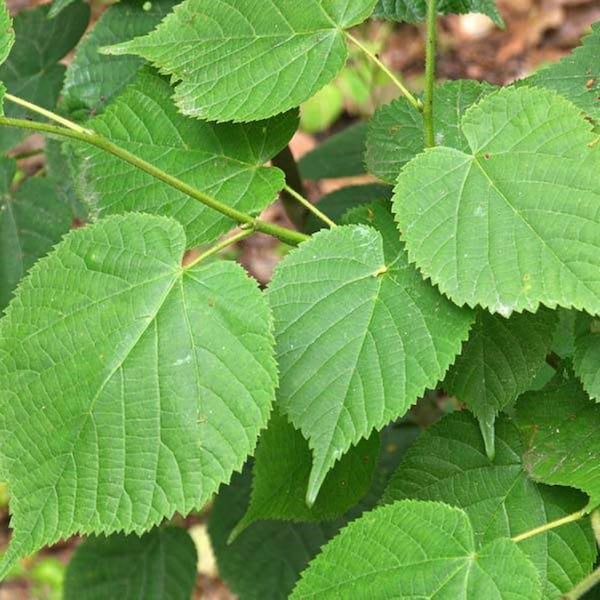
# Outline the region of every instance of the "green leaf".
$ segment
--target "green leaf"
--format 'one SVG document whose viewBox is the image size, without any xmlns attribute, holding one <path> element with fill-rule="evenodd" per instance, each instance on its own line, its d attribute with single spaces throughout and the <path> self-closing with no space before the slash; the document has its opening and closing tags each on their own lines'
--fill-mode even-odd
<svg viewBox="0 0 600 600">
<path fill-rule="evenodd" d="M 329 137 L 310 152 L 301 158 L 298 164 L 300 172 L 303 178 L 313 180 L 346 177 L 361 175 L 366 172 L 363 156 L 365 149 L 367 130 L 367 123 L 360 122 L 346 128 L 340 132 Z"/>
<path fill-rule="evenodd" d="M 15 559 L 75 533 L 143 532 L 176 512 L 183 514 L 201 507 L 253 450 L 260 430 L 266 426 L 276 381 L 270 314 L 265 299 L 239 265 L 226 261 L 180 267 L 187 244 L 182 227 L 175 220 L 140 214 L 109 218 L 69 234 L 46 259 L 40 260 L 20 286 L 0 325 L 0 459 L 10 487 L 13 539 L 0 569 L 0 577 Z"/>
<path fill-rule="evenodd" d="M 66 68 L 60 62 L 72 49 L 77 43 L 87 27 L 90 13 L 89 7 L 80 0 L 72 4 L 53 20 L 48 19 L 48 5 L 20 12 L 14 19 L 15 43 L 5 63 L 0 66 L 0 79 L 10 93 L 48 109 L 55 109 Z M 5 151 L 18 143 L 25 135 L 22 130 L 3 128 L 0 138 L 0 151 Z M 14 118 L 24 118 L 31 115 L 22 107 L 6 104 L 5 115 Z"/>
<path fill-rule="evenodd" d="M 379 0 L 373 16 L 394 21 L 415 23 L 425 21 L 427 12 L 427 0 Z M 495 0 L 439 0 L 437 8 L 439 14 L 449 14 L 482 13 L 491 18 L 497 26 L 504 27 L 504 22 L 497 9 Z"/>
<path fill-rule="evenodd" d="M 523 433 L 527 449 L 524 455 L 524 463 L 527 470 L 534 479 L 553 485 L 565 485 L 577 488 L 585 492 L 591 498 L 586 508 L 591 511 L 600 504 L 600 406 L 588 398 L 578 381 L 573 377 L 566 379 L 560 374 L 542 390 L 525 394 L 518 400 L 516 417 L 517 422 Z"/>
<path fill-rule="evenodd" d="M 575 341 L 575 350 L 573 358 L 573 364 L 575 372 L 581 381 L 584 388 L 591 398 L 598 402 L 600 399 L 600 319 L 591 317 L 583 313 L 577 315 L 576 325 L 577 335 Z"/>
<path fill-rule="evenodd" d="M 477 418 L 484 438 L 488 455 L 494 457 L 494 422 L 499 412 L 516 400 L 518 396 L 529 389 L 544 363 L 551 346 L 557 323 L 556 312 L 541 308 L 536 314 L 515 314 L 509 319 L 478 310 L 476 322 L 460 355 L 445 379 L 444 388 L 450 393 L 466 404 Z"/>
<path fill-rule="evenodd" d="M 208 525 L 209 534 L 218 565 L 219 575 L 240 600 L 287 600 L 300 574 L 326 541 L 334 535 L 340 527 L 340 523 L 329 524 L 264 521 L 254 523 L 233 542 L 228 544 L 232 531 L 246 511 L 250 494 L 250 469 L 246 468 L 242 474 L 235 474 L 230 485 L 221 488 L 212 508 Z"/>
<path fill-rule="evenodd" d="M 13 180 L 16 170 L 16 161 L 1 156 L 0 161 L 0 312 L 7 305 L 17 284 L 33 264 L 50 250 L 71 227 L 71 212 L 49 183 L 39 178 L 30 178 L 24 181 L 15 192 L 11 190 Z"/>
<path fill-rule="evenodd" d="M 526 79 L 521 83 L 544 87 L 555 91 L 570 100 L 595 120 L 600 120 L 600 103 L 598 99 L 600 95 L 600 64 L 598 60 L 600 53 L 600 22 L 592 25 L 592 32 L 584 38 L 582 46 L 576 48 L 572 54 L 564 58 L 559 62 L 551 65 L 539 71 Z"/>
<path fill-rule="evenodd" d="M 458 352 L 472 322 L 472 312 L 457 308 L 430 286 L 408 262 L 387 206 L 380 204 L 371 207 L 360 217 L 382 231 L 363 225 L 344 226 L 318 233 L 287 255 L 276 270 L 268 295 L 274 313 L 280 376 L 279 405 L 297 429 L 302 431 L 313 453 L 313 463 L 307 495 L 308 504 L 313 503 L 327 473 L 350 446 L 404 413 L 430 387 L 442 377 Z"/>
<path fill-rule="evenodd" d="M 62 108 L 72 116 L 82 120 L 99 113 L 120 93 L 134 80 L 144 61 L 138 57 L 130 56 L 113 57 L 100 54 L 99 49 L 104 46 L 121 42 L 149 32 L 165 17 L 175 4 L 175 0 L 153 0 L 149 3 L 142 0 L 124 0 L 109 7 L 100 18 L 78 47 L 74 60 L 68 65 L 62 91 Z"/>
<path fill-rule="evenodd" d="M 169 527 L 154 529 L 141 537 L 117 534 L 109 537 L 91 537 L 78 547 L 67 568 L 64 586 L 64 600 L 105 600 L 109 598 L 124 600 L 190 600 L 195 583 L 197 570 L 197 557 L 195 545 L 186 531 L 179 528 Z"/>
<path fill-rule="evenodd" d="M 233 532 L 231 537 L 236 537 L 250 525 L 257 520 L 326 521 L 339 517 L 366 494 L 371 484 L 374 469 L 378 459 L 380 444 L 379 435 L 375 433 L 348 451 L 327 475 L 314 506 L 309 508 L 304 501 L 312 464 L 310 448 L 300 432 L 296 429 L 276 410 L 272 415 L 267 431 L 262 434 L 255 455 L 252 491 L 250 504 L 244 516 Z"/>
<path fill-rule="evenodd" d="M 98 117 L 89 121 L 87 125 L 123 148 L 200 190 L 242 211 L 257 215 L 274 200 L 284 185 L 284 174 L 278 169 L 262 165 L 287 144 L 297 126 L 297 115 L 288 113 L 269 121 L 249 124 L 214 124 L 187 118 L 178 113 L 170 98 L 172 91 L 167 82 L 149 71 L 142 71 L 135 82 Z M 84 182 L 83 193 L 94 205 L 100 215 L 137 211 L 149 212 L 174 217 L 184 225 L 190 246 L 212 241 L 236 225 L 232 220 L 102 150 L 89 146 L 82 146 L 79 151 Z"/>
<path fill-rule="evenodd" d="M 342 92 L 333 84 L 328 84 L 313 96 L 304 102 L 300 107 L 300 127 L 303 132 L 315 134 L 324 131 L 333 125 L 344 111 L 344 98 Z"/>
<path fill-rule="evenodd" d="M 539 305 L 573 307 L 600 314 L 600 188 L 597 175 L 600 169 L 600 147 L 589 149 L 588 144 L 594 137 L 591 126 L 576 107 L 546 89 L 504 89 L 485 98 L 465 113 L 460 128 L 470 144 L 469 153 L 442 146 L 432 149 L 414 159 L 400 175 L 395 192 L 394 208 L 411 261 L 457 304 L 479 305 L 506 316 L 525 309 L 535 312 Z"/>
<path fill-rule="evenodd" d="M 399 174 L 404 166 L 425 148 L 423 121 L 422 113 L 414 108 L 406 99 L 400 98 L 378 109 L 369 123 L 367 141 L 366 162 L 369 171 L 384 181 L 392 184 L 396 183 Z M 446 83 L 436 88 L 434 98 L 434 109 L 437 143 L 462 150 L 468 149 L 468 142 L 460 128 L 461 117 L 468 108 L 493 91 L 495 87 L 489 84 L 466 80 L 459 80 Z"/>
<path fill-rule="evenodd" d="M 326 546 L 303 574 L 292 595 L 292 600 L 309 599 L 351 598 L 357 600 L 372 598 L 392 598 L 396 599 L 435 598 L 439 600 L 509 598 L 542 599 L 541 588 L 535 568 L 515 543 L 508 539 L 499 539 L 480 549 L 476 546 L 472 527 L 465 512 L 438 502 L 421 502 L 406 500 L 376 509 L 350 524 Z"/>
<path fill-rule="evenodd" d="M 151 34 L 105 49 L 112 54 L 134 54 L 145 58 L 176 82 L 175 103 L 184 114 L 213 121 L 250 121 L 264 119 L 298 106 L 335 78 L 347 59 L 347 51 L 343 29 L 359 24 L 371 14 L 376 0 L 305 0 L 300 3 L 295 0 L 267 0 L 259 5 L 253 0 L 185 0 Z"/>
<path fill-rule="evenodd" d="M 51 19 L 55 17 L 67 7 L 72 4 L 76 0 L 53 0 L 48 13 L 48 18 Z"/>
<path fill-rule="evenodd" d="M 436 424 L 422 434 L 405 455 L 400 466 L 393 476 L 384 496 L 385 503 L 406 499 L 440 501 L 464 510 L 468 516 L 474 531 L 476 546 L 481 547 L 499 538 L 510 537 L 523 533 L 580 509 L 586 503 L 583 495 L 567 488 L 547 488 L 534 483 L 525 474 L 521 459 L 523 448 L 519 433 L 515 426 L 504 419 L 499 420 L 496 435 L 497 452 L 493 460 L 488 458 L 475 420 L 466 413 L 454 413 Z M 518 544 L 537 568 L 544 588 L 544 598 L 558 598 L 591 571 L 596 557 L 596 550 L 589 523 L 578 522 L 541 534 Z"/>
<path fill-rule="evenodd" d="M 325 195 L 318 201 L 318 208 L 335 222 L 337 223 L 341 222 L 343 217 L 349 210 L 361 205 L 383 200 L 390 200 L 392 193 L 392 187 L 380 184 L 366 184 L 361 185 L 345 187 Z M 313 214 L 311 213 L 306 220 L 305 231 L 312 234 L 319 230 L 324 228 L 325 224 Z"/>
<path fill-rule="evenodd" d="M 4 0 L 0 0 L 0 64 L 2 64 L 8 57 L 15 40 L 15 36 L 12 24 L 12 20 L 11 18 Z"/>
</svg>

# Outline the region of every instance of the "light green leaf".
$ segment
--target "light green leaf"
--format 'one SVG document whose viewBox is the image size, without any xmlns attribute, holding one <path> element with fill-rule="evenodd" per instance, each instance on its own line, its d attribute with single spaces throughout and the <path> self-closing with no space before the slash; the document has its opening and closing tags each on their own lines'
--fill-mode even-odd
<svg viewBox="0 0 600 600">
<path fill-rule="evenodd" d="M 48 20 L 48 5 L 20 12 L 14 19 L 15 43 L 6 61 L 0 67 L 0 79 L 10 93 L 48 109 L 55 109 L 66 67 L 58 62 L 75 46 L 87 27 L 90 13 L 89 7 L 80 0 L 70 5 L 56 19 Z M 0 138 L 0 151 L 5 151 L 18 143 L 25 135 L 22 130 L 3 128 Z M 4 108 L 7 116 L 15 118 L 24 118 L 31 115 L 24 109 L 8 103 Z"/>
<path fill-rule="evenodd" d="M 109 537 L 91 537 L 77 548 L 67 568 L 64 585 L 64 600 L 105 600 L 109 599 L 130 600 L 190 600 L 195 583 L 197 571 L 197 557 L 195 545 L 185 530 L 173 527 L 155 529 L 142 536 L 116 534 Z"/>
<path fill-rule="evenodd" d="M 329 137 L 310 152 L 301 158 L 298 164 L 301 175 L 305 179 L 315 180 L 332 178 L 349 177 L 366 173 L 363 156 L 365 148 L 367 129 L 367 123 L 359 122 L 348 127 L 340 132 Z"/>
<path fill-rule="evenodd" d="M 300 107 L 300 127 L 304 132 L 315 134 L 326 130 L 336 122 L 344 110 L 344 98 L 342 92 L 333 84 L 328 84 L 313 96 L 304 102 Z"/>
<path fill-rule="evenodd" d="M 297 126 L 297 114 L 287 113 L 267 122 L 247 124 L 214 124 L 187 118 L 178 113 L 170 98 L 172 91 L 167 82 L 149 71 L 142 71 L 132 85 L 106 109 L 103 115 L 89 121 L 87 125 L 127 150 L 200 190 L 242 211 L 257 214 L 276 199 L 277 193 L 284 187 L 284 175 L 279 169 L 262 166 L 288 143 Z M 236 225 L 233 221 L 116 157 L 94 147 L 82 146 L 78 151 L 83 160 L 81 165 L 84 196 L 94 204 L 100 216 L 137 210 L 174 217 L 184 225 L 190 246 L 212 241 Z"/>
<path fill-rule="evenodd" d="M 575 372 L 581 381 L 586 392 L 596 401 L 600 401 L 600 319 L 591 317 L 583 313 L 577 315 L 576 326 L 577 333 L 575 341 L 575 352 L 573 358 L 573 364 Z"/>
<path fill-rule="evenodd" d="M 232 534 L 235 538 L 250 525 L 257 520 L 326 521 L 339 517 L 362 498 L 370 487 L 380 448 L 379 434 L 375 433 L 348 451 L 328 474 L 313 506 L 309 508 L 304 500 L 312 464 L 310 448 L 300 432 L 295 429 L 277 410 L 271 417 L 268 428 L 261 436 L 255 455 L 251 500 L 248 509 Z"/>
<path fill-rule="evenodd" d="M 380 184 L 366 184 L 361 185 L 345 187 L 325 195 L 319 200 L 318 205 L 319 210 L 328 216 L 336 223 L 341 223 L 345 214 L 351 209 L 364 204 L 369 204 L 378 201 L 390 201 L 392 194 L 392 187 Z M 304 230 L 308 233 L 313 233 L 327 226 L 312 213 L 308 216 Z"/>
<path fill-rule="evenodd" d="M 213 121 L 250 121 L 264 119 L 298 106 L 335 78 L 347 59 L 347 50 L 343 30 L 361 23 L 371 14 L 376 0 L 302 0 L 185 0 L 151 34 L 106 49 L 112 54 L 135 54 L 147 59 L 175 82 L 175 103 L 184 114 Z"/>
<path fill-rule="evenodd" d="M 594 138 L 591 125 L 575 106 L 549 91 L 535 88 L 507 89 L 490 95 L 465 113 L 461 128 L 469 143 L 469 153 L 442 146 L 432 149 L 412 160 L 400 175 L 395 192 L 394 208 L 411 261 L 445 293 L 458 304 L 479 305 L 506 316 L 525 309 L 535 312 L 539 305 L 573 307 L 600 314 L 600 146 L 590 150 L 588 143 Z"/>
<path fill-rule="evenodd" d="M 275 521 L 262 521 L 253 524 L 232 542 L 228 543 L 232 531 L 246 511 L 250 494 L 250 469 L 246 468 L 242 474 L 235 474 L 230 485 L 221 488 L 212 507 L 208 525 L 209 534 L 218 565 L 219 575 L 240 600 L 287 600 L 300 574 L 320 549 L 339 529 L 341 522 L 331 523 L 298 523 Z"/>
<path fill-rule="evenodd" d="M 0 312 L 7 305 L 17 284 L 37 259 L 45 255 L 61 238 L 69 230 L 71 223 L 71 212 L 49 183 L 40 178 L 28 178 L 13 192 L 11 188 L 17 165 L 14 160 L 1 157 L 0 162 Z"/>
<path fill-rule="evenodd" d="M 535 568 L 515 543 L 508 539 L 499 539 L 480 549 L 476 546 L 472 527 L 465 512 L 441 503 L 406 500 L 376 509 L 350 524 L 326 546 L 303 574 L 292 595 L 291 600 L 348 598 L 363 600 L 374 598 L 406 599 L 421 598 L 435 598 L 441 600 L 454 600 L 461 598 L 468 600 L 517 598 L 529 600 L 542 599 L 541 588 Z"/>
<path fill-rule="evenodd" d="M 0 457 L 10 487 L 13 539 L 0 569 L 1 577 L 15 559 L 75 533 L 143 532 L 176 512 L 183 514 L 202 506 L 254 449 L 259 431 L 266 426 L 276 382 L 270 314 L 263 295 L 237 264 L 226 262 L 180 266 L 187 245 L 182 227 L 175 220 L 140 214 L 109 218 L 71 233 L 46 259 L 40 260 L 20 286 L 0 325 Z"/>
<path fill-rule="evenodd" d="M 526 469 L 534 479 L 553 485 L 564 485 L 577 488 L 589 495 L 590 501 L 586 508 L 590 511 L 600 505 L 600 460 L 600 405 L 589 399 L 575 378 L 564 379 L 560 374 L 542 390 L 525 394 L 518 400 L 516 417 L 518 424 L 523 433 L 527 448 L 523 458 Z"/>
<path fill-rule="evenodd" d="M 384 496 L 385 503 L 406 499 L 440 501 L 464 510 L 472 523 L 477 548 L 500 538 L 514 536 L 580 509 L 586 502 L 585 496 L 569 488 L 547 488 L 534 483 L 525 474 L 521 459 L 523 449 L 518 430 L 505 419 L 499 419 L 496 436 L 497 453 L 493 461 L 488 458 L 475 420 L 466 413 L 454 413 L 424 432 L 406 453 L 399 468 L 394 474 Z M 579 522 L 541 534 L 518 544 L 537 568 L 544 588 L 544 598 L 558 598 L 592 570 L 596 556 L 596 550 L 589 522 Z"/>
<path fill-rule="evenodd" d="M 427 8 L 427 0 L 379 0 L 373 16 L 394 21 L 416 23 L 426 20 Z M 486 15 L 492 19 L 497 26 L 504 27 L 504 22 L 497 9 L 495 0 L 439 0 L 437 6 L 439 14 L 448 14 L 481 13 Z"/>
<path fill-rule="evenodd" d="M 560 61 L 541 70 L 526 79 L 522 83 L 545 87 L 555 91 L 571 101 L 596 120 L 600 120 L 600 103 L 598 99 L 600 95 L 600 62 L 598 58 L 600 54 L 600 22 L 592 25 L 592 33 L 584 38 L 582 46 L 575 49 L 573 53 Z"/>
<path fill-rule="evenodd" d="M 402 167 L 425 149 L 423 122 L 422 113 L 414 108 L 406 99 L 400 98 L 378 109 L 369 124 L 366 146 L 366 161 L 369 172 L 389 183 L 395 184 Z M 434 109 L 437 143 L 464 151 L 468 148 L 468 142 L 460 128 L 461 117 L 468 108 L 496 89 L 492 85 L 468 80 L 459 80 L 446 83 L 436 88 L 434 98 Z"/>
<path fill-rule="evenodd" d="M 113 57 L 100 54 L 99 49 L 106 45 L 122 42 L 151 31 L 173 7 L 175 0 L 153 0 L 149 3 L 142 0 L 124 0 L 109 7 L 100 18 L 78 47 L 74 60 L 68 65 L 62 91 L 62 108 L 73 117 L 83 120 L 101 112 L 107 104 L 133 81 L 144 61 L 138 57 L 130 56 Z"/>
<path fill-rule="evenodd" d="M 528 390 L 544 363 L 551 346 L 557 323 L 556 312 L 541 308 L 536 314 L 515 314 L 509 319 L 481 310 L 477 311 L 477 320 L 461 353 L 445 378 L 444 389 L 466 404 L 477 418 L 484 438 L 488 455 L 494 457 L 494 424 L 498 413 L 516 399 L 519 395 Z"/>
<path fill-rule="evenodd" d="M 280 375 L 279 404 L 296 428 L 302 431 L 313 453 L 313 463 L 307 495 L 308 502 L 313 503 L 327 473 L 350 446 L 404 413 L 429 388 L 442 378 L 458 352 L 472 322 L 472 313 L 455 306 L 430 286 L 408 262 L 387 206 L 371 205 L 361 218 L 382 231 L 363 225 L 344 226 L 318 233 L 286 256 L 276 270 L 268 295 L 274 313 Z"/>
<path fill-rule="evenodd" d="M 12 21 L 6 5 L 5 0 L 0 0 L 0 65 L 7 59 L 15 40 L 15 34 L 12 25 Z"/>
</svg>

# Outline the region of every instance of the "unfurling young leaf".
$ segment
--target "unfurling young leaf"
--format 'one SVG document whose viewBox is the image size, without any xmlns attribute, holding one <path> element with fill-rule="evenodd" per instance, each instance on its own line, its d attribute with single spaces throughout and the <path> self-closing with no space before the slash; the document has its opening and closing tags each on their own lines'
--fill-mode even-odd
<svg viewBox="0 0 600 600">
<path fill-rule="evenodd" d="M 106 49 L 112 54 L 135 54 L 148 60 L 163 73 L 168 73 L 175 83 L 175 103 L 184 114 L 213 121 L 250 121 L 268 118 L 298 106 L 335 78 L 348 57 L 343 30 L 361 23 L 371 14 L 376 0 L 258 0 L 185 0 L 151 34 Z"/>
<path fill-rule="evenodd" d="M 184 514 L 203 505 L 253 451 L 260 430 L 266 425 L 276 382 L 270 314 L 263 296 L 239 266 L 229 261 L 181 267 L 186 241 L 182 227 L 174 220 L 147 215 L 133 214 L 109 218 L 69 234 L 46 259 L 40 260 L 20 286 L 0 326 L 0 459 L 10 487 L 13 539 L 0 569 L 3 575 L 15 559 L 74 533 L 142 532 L 178 512 Z"/>
<path fill-rule="evenodd" d="M 196 580 L 197 564 L 196 548 L 190 536 L 183 529 L 170 527 L 154 529 L 143 536 L 115 534 L 109 537 L 92 537 L 78 547 L 67 568 L 64 586 L 64 600 L 105 600 L 109 599 L 130 600 L 189 600 Z"/>
<path fill-rule="evenodd" d="M 271 417 L 268 428 L 261 436 L 255 455 L 251 500 L 248 509 L 232 535 L 236 537 L 256 520 L 329 521 L 340 516 L 359 501 L 366 493 L 370 487 L 380 448 L 379 434 L 375 433 L 348 451 L 327 475 L 316 502 L 309 508 L 306 504 L 305 499 L 312 463 L 311 453 L 307 442 L 285 417 L 275 411 Z"/>
<path fill-rule="evenodd" d="M 442 378 L 458 352 L 472 322 L 472 312 L 457 308 L 428 284 L 408 262 L 387 206 L 382 203 L 366 208 L 364 213 L 355 216 L 355 222 L 367 222 L 373 226 L 351 225 L 320 232 L 288 254 L 276 270 L 268 295 L 274 314 L 280 377 L 279 406 L 306 438 L 313 453 L 313 463 L 307 495 L 309 503 L 314 502 L 326 474 L 351 446 L 405 412 L 429 388 Z"/>
<path fill-rule="evenodd" d="M 524 457 L 524 465 L 534 479 L 552 485 L 566 485 L 580 489 L 589 495 L 588 512 L 600 505 L 600 405 L 591 400 L 584 392 L 579 382 L 573 377 L 565 378 L 560 374 L 542 390 L 525 394 L 518 400 L 516 416 L 517 422 L 523 433 L 526 446 Z"/>
<path fill-rule="evenodd" d="M 477 319 L 459 357 L 447 375 L 443 386 L 450 393 L 466 404 L 478 419 L 485 442 L 488 455 L 494 457 L 494 423 L 499 412 L 516 400 L 519 395 L 528 390 L 543 365 L 551 347 L 558 317 L 555 312 L 542 308 L 535 314 L 515 314 L 509 319 L 481 310 L 477 311 Z"/>
<path fill-rule="evenodd" d="M 493 460 L 488 458 L 475 420 L 466 413 L 454 413 L 424 432 L 408 451 L 393 476 L 384 495 L 385 503 L 408 499 L 438 501 L 463 509 L 467 513 L 473 528 L 477 548 L 500 538 L 514 536 L 531 530 L 582 508 L 586 501 L 585 496 L 575 490 L 559 487 L 552 488 L 539 485 L 530 480 L 524 471 L 521 456 L 524 449 L 517 428 L 505 418 L 500 418 L 496 431 L 496 454 Z M 596 549 L 589 522 L 578 522 L 541 534 L 518 544 L 537 568 L 544 591 L 544 598 L 557 599 L 591 571 L 596 557 Z"/>
<path fill-rule="evenodd" d="M 276 199 L 277 193 L 284 187 L 284 175 L 279 169 L 262 166 L 287 144 L 297 127 L 297 113 L 288 113 L 264 122 L 248 124 L 214 124 L 187 118 L 178 113 L 171 99 L 172 90 L 166 81 L 151 71 L 145 70 L 139 74 L 135 82 L 100 116 L 88 122 L 88 126 L 134 154 L 200 190 L 242 211 L 257 214 Z M 77 149 L 80 156 L 84 195 L 100 216 L 131 211 L 141 211 L 174 217 L 184 226 L 190 246 L 211 242 L 236 225 L 232 220 L 116 157 L 92 146 L 85 146 Z"/>
<path fill-rule="evenodd" d="M 16 169 L 16 161 L 6 158 L 0 158 L 0 313 L 6 307 L 16 286 L 35 261 L 46 254 L 61 238 L 69 229 L 72 221 L 71 211 L 48 182 L 40 178 L 29 178 L 13 191 L 12 184 Z"/>
<path fill-rule="evenodd" d="M 442 600 L 497 598 L 520 598 L 530 600 L 542 600 L 542 588 L 534 566 L 514 542 L 504 538 L 478 548 L 471 523 L 465 512 L 442 503 L 405 500 L 375 509 L 347 526 L 325 547 L 304 572 L 291 597 L 294 600 L 306 599 L 325 600 L 341 598 L 364 600 L 375 598 L 434 598 Z"/>
<path fill-rule="evenodd" d="M 515 311 L 536 310 L 541 303 L 554 309 L 557 305 L 600 313 L 600 186 L 598 180 L 600 165 L 600 146 L 587 147 L 595 138 L 590 124 L 575 106 L 547 90 L 530 88 L 502 90 L 488 96 L 465 113 L 460 126 L 471 148 L 466 152 L 447 147 L 435 147 L 411 161 L 400 175 L 395 191 L 394 208 L 409 257 L 425 275 L 457 304 L 478 305 L 507 317 Z"/>
</svg>

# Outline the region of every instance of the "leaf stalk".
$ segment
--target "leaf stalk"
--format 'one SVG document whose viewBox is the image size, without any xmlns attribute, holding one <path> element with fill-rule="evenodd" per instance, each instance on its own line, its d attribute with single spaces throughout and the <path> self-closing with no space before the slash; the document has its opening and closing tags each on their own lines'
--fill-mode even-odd
<svg viewBox="0 0 600 600">
<path fill-rule="evenodd" d="M 437 30 L 437 4 L 436 0 L 428 0 L 427 8 L 427 31 L 426 54 L 425 85 L 423 111 L 423 115 L 425 135 L 425 142 L 427 147 L 435 147 L 434 117 L 433 112 L 433 101 L 436 70 Z"/>
<path fill-rule="evenodd" d="M 517 543 L 547 532 L 558 527 L 577 521 L 584 517 L 588 514 L 586 509 L 581 510 L 561 518 L 550 522 L 516 536 L 512 537 L 512 540 Z"/>
</svg>

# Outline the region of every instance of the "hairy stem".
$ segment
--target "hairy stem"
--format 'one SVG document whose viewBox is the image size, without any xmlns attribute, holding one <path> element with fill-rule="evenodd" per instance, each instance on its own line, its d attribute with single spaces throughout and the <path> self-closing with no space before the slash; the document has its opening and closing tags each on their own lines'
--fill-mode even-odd
<svg viewBox="0 0 600 600">
<path fill-rule="evenodd" d="M 525 532 L 512 538 L 513 541 L 517 543 L 567 524 L 574 522 L 586 516 L 587 512 L 583 509 L 564 517 L 547 523 L 541 526 Z"/>
<path fill-rule="evenodd" d="M 422 110 L 422 104 L 408 89 L 392 71 L 372 52 L 361 42 L 356 38 L 346 31 L 345 34 L 347 38 L 359 48 L 384 72 L 407 99 L 414 108 L 420 111 Z"/>
<path fill-rule="evenodd" d="M 280 169 L 284 172 L 287 184 L 301 196 L 305 196 L 304 188 L 297 164 L 289 146 L 286 146 L 281 152 L 272 159 L 272 165 Z M 306 222 L 307 210 L 301 205 L 284 189 L 281 195 L 281 201 L 284 209 L 288 217 L 297 227 L 302 228 Z"/>
<path fill-rule="evenodd" d="M 326 215 L 315 206 L 308 200 L 299 194 L 294 190 L 290 187 L 286 185 L 284 189 L 289 195 L 297 200 L 302 205 L 311 212 L 318 218 L 330 227 L 336 227 L 335 221 L 333 221 Z"/>
<path fill-rule="evenodd" d="M 26 129 L 73 139 L 90 144 L 110 153 L 172 187 L 197 200 L 206 206 L 219 212 L 240 224 L 251 224 L 254 230 L 271 235 L 288 244 L 295 245 L 310 238 L 299 232 L 257 219 L 223 203 L 147 162 L 126 150 L 116 145 L 97 133 L 84 129 L 80 131 L 72 128 L 59 127 L 54 125 L 19 119 L 0 117 L 0 126 L 6 126 Z"/>
<path fill-rule="evenodd" d="M 581 598 L 589 591 L 593 589 L 596 585 L 600 585 L 600 567 L 594 571 L 587 577 L 578 584 L 568 593 L 562 596 L 562 600 L 577 600 Z"/>
<path fill-rule="evenodd" d="M 431 147 L 435 146 L 435 137 L 433 117 L 433 100 L 436 69 L 437 29 L 437 4 L 436 0 L 428 0 L 427 21 L 427 33 L 425 83 L 423 114 L 426 147 Z"/>
</svg>

